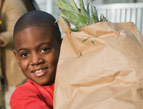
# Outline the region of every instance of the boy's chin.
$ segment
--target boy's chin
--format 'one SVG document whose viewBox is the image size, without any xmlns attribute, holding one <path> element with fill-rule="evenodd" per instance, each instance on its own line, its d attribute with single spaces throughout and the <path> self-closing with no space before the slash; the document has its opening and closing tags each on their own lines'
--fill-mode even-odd
<svg viewBox="0 0 143 109">
<path fill-rule="evenodd" d="M 54 83 L 54 80 L 49 80 L 45 81 L 33 81 L 42 86 L 50 85 Z"/>
</svg>

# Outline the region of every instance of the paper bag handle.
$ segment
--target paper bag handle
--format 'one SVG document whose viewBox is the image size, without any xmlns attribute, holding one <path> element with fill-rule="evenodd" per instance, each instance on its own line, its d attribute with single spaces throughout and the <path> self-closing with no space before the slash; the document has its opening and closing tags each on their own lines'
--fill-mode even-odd
<svg viewBox="0 0 143 109">
<path fill-rule="evenodd" d="M 70 24 L 64 20 L 65 20 L 62 18 L 61 17 L 59 18 L 59 22 L 62 29 L 65 34 L 70 34 L 71 33 L 71 27 L 70 27 Z M 67 23 L 65 24 L 65 23 Z M 68 24 L 66 25 L 66 24 Z"/>
</svg>

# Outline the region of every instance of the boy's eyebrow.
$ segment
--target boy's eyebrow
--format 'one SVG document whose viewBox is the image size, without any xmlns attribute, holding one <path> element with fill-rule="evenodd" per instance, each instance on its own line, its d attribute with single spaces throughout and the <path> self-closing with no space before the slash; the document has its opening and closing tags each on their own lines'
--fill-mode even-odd
<svg viewBox="0 0 143 109">
<path fill-rule="evenodd" d="M 17 50 L 14 51 L 18 52 L 22 50 L 28 50 L 25 48 L 21 48 Z"/>
<path fill-rule="evenodd" d="M 46 42 L 42 43 L 36 47 L 39 47 L 43 45 L 50 45 L 51 46 L 52 45 L 51 42 Z"/>
<path fill-rule="evenodd" d="M 51 46 L 52 45 L 51 42 L 45 42 L 40 44 L 36 47 L 38 48 L 42 46 L 43 45 L 47 45 Z M 21 48 L 15 51 L 17 51 L 18 52 L 22 50 L 27 50 L 27 48 Z"/>
</svg>

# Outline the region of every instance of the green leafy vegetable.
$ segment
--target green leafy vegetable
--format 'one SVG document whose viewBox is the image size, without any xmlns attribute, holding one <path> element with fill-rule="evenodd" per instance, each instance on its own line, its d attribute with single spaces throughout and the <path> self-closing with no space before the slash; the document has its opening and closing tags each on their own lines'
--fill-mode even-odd
<svg viewBox="0 0 143 109">
<path fill-rule="evenodd" d="M 89 2 L 86 7 L 85 9 L 85 5 L 83 0 L 78 0 L 79 6 L 79 8 L 76 4 L 74 0 L 69 0 L 69 3 L 64 0 L 54 0 L 55 2 L 58 6 L 62 13 L 60 16 L 61 17 L 68 22 L 74 25 L 75 27 L 76 28 L 70 30 L 78 31 L 79 29 L 80 28 L 85 26 L 91 24 L 99 22 L 97 11 L 95 6 L 91 6 L 91 7 L 90 9 Z M 107 21 L 107 20 L 103 15 L 100 20 L 101 21 Z"/>
</svg>

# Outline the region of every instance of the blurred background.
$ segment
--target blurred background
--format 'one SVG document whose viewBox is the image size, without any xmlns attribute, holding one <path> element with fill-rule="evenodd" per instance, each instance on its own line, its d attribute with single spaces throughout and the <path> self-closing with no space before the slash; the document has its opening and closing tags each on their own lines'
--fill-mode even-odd
<svg viewBox="0 0 143 109">
<path fill-rule="evenodd" d="M 135 23 L 137 26 L 142 35 L 143 35 L 143 4 L 143 0 L 84 0 L 86 5 L 88 2 L 91 5 L 95 5 L 98 11 L 98 15 L 104 14 L 104 16 L 106 16 L 109 21 L 114 22 L 127 22 L 131 21 Z M 54 0 L 36 0 L 36 1 L 39 6 L 41 10 L 46 11 L 50 13 L 55 16 L 58 20 L 59 11 L 57 6 L 54 2 Z M 77 0 L 74 1 L 77 2 Z M 65 0 L 68 1 L 70 0 Z"/>
</svg>

